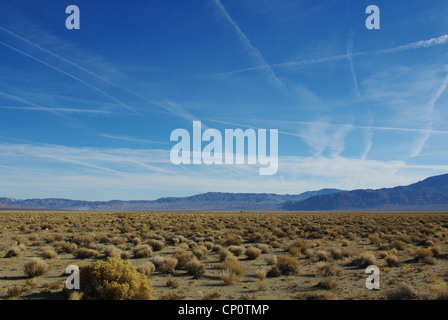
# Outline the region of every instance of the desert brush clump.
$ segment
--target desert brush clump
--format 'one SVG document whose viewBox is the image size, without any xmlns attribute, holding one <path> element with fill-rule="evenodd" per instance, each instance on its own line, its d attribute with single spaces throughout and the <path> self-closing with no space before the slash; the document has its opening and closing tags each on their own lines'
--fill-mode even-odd
<svg viewBox="0 0 448 320">
<path fill-rule="evenodd" d="M 165 246 L 165 243 L 163 241 L 154 239 L 152 239 L 147 242 L 149 246 L 151 246 L 154 251 L 158 251 L 162 250 Z"/>
<path fill-rule="evenodd" d="M 152 262 L 148 262 L 141 265 L 137 268 L 137 271 L 147 276 L 149 276 L 155 271 L 155 267 L 153 263 Z"/>
<path fill-rule="evenodd" d="M 24 254 L 25 249 L 22 248 L 18 246 L 14 246 L 14 247 L 9 248 L 4 258 L 18 257 Z"/>
<path fill-rule="evenodd" d="M 224 285 L 228 286 L 232 285 L 237 281 L 238 281 L 240 277 L 236 274 L 228 270 L 224 270 L 221 274 L 221 278 L 224 284 Z"/>
<path fill-rule="evenodd" d="M 205 268 L 203 264 L 195 257 L 191 259 L 185 264 L 184 268 L 188 273 L 189 274 L 198 277 L 202 276 L 205 272 Z"/>
<path fill-rule="evenodd" d="M 80 267 L 81 290 L 87 298 L 113 300 L 151 300 L 155 295 L 155 291 L 150 280 L 143 274 L 137 271 L 130 261 L 115 257 L 110 257 L 105 261 L 98 261 L 93 264 Z"/>
<path fill-rule="evenodd" d="M 262 253 L 262 250 L 258 248 L 254 247 L 250 247 L 245 250 L 245 254 L 249 260 L 254 260 L 258 258 Z"/>
<path fill-rule="evenodd" d="M 206 257 L 208 253 L 206 246 L 200 245 L 195 247 L 192 250 L 193 254 L 199 259 L 202 259 Z"/>
<path fill-rule="evenodd" d="M 48 271 L 48 266 L 46 262 L 39 258 L 32 258 L 31 260 L 24 265 L 24 271 L 27 276 L 31 278 L 39 276 L 43 274 Z"/>
<path fill-rule="evenodd" d="M 329 278 L 325 278 L 325 279 L 320 280 L 316 286 L 316 287 L 321 288 L 326 290 L 330 290 L 336 288 L 337 286 L 337 282 L 333 279 Z"/>
<path fill-rule="evenodd" d="M 369 266 L 372 265 L 376 265 L 378 264 L 376 259 L 374 255 L 373 254 L 369 252 L 364 252 L 366 253 L 363 253 L 359 256 L 354 258 L 350 263 L 352 265 L 364 268 Z"/>
<path fill-rule="evenodd" d="M 121 257 L 122 251 L 122 250 L 118 248 L 113 245 L 109 245 L 104 248 L 104 254 L 108 257 Z"/>
<path fill-rule="evenodd" d="M 145 245 L 140 245 L 136 246 L 133 250 L 134 257 L 137 258 L 148 258 L 152 256 L 153 252 L 152 253 L 152 248 L 150 245 L 144 244 Z"/>
<path fill-rule="evenodd" d="M 418 299 L 418 295 L 417 293 L 412 287 L 405 283 L 401 283 L 394 289 L 392 289 L 386 292 L 386 298 L 389 300 L 416 300 Z"/>
<path fill-rule="evenodd" d="M 227 270 L 239 276 L 243 275 L 245 273 L 245 269 L 243 265 L 240 264 L 237 258 L 233 256 L 230 256 L 226 258 L 222 264 L 222 269 Z"/>
<path fill-rule="evenodd" d="M 433 257 L 433 252 L 431 249 L 427 248 L 418 248 L 415 252 L 415 257 L 420 261 L 421 261 L 428 258 L 428 257 L 431 258 Z"/>
<path fill-rule="evenodd" d="M 194 257 L 193 253 L 189 252 L 184 249 L 176 249 L 173 254 L 173 256 L 178 262 L 176 266 L 176 269 L 183 269 L 186 263 Z"/>
<path fill-rule="evenodd" d="M 52 259 L 57 257 L 57 254 L 55 250 L 51 248 L 50 248 L 43 250 L 42 256 L 46 259 Z"/>
<path fill-rule="evenodd" d="M 285 254 L 283 255 L 278 256 L 277 261 L 273 268 L 268 272 L 268 276 L 275 277 L 275 276 L 286 275 L 292 275 L 297 273 L 299 264 L 297 259 L 294 257 L 290 255 Z"/>
<path fill-rule="evenodd" d="M 316 273 L 318 276 L 325 277 L 342 276 L 344 273 L 343 269 L 337 265 L 336 265 L 329 263 L 320 262 L 316 264 L 316 269 L 317 269 Z"/>
<path fill-rule="evenodd" d="M 241 246 L 232 245 L 227 248 L 233 255 L 238 256 L 243 255 L 245 251 L 245 248 Z"/>
<path fill-rule="evenodd" d="M 169 257 L 155 256 L 150 259 L 150 263 L 151 261 L 155 266 L 157 271 L 158 271 L 164 274 L 171 274 L 175 272 L 175 269 L 178 263 L 177 259 L 173 257 Z"/>
<path fill-rule="evenodd" d="M 85 248 L 79 248 L 74 251 L 73 254 L 76 258 L 82 259 L 97 258 L 100 256 L 100 253 L 96 250 Z"/>
<path fill-rule="evenodd" d="M 226 240 L 225 239 L 225 244 L 229 246 L 232 245 L 240 245 L 243 241 L 242 237 L 239 235 L 232 234 L 228 234 Z"/>
<path fill-rule="evenodd" d="M 219 260 L 222 261 L 224 261 L 227 257 L 234 256 L 232 252 L 229 250 L 225 248 L 223 248 L 221 247 L 218 251 Z"/>
<path fill-rule="evenodd" d="M 387 266 L 391 267 L 395 267 L 399 266 L 399 261 L 396 255 L 392 254 L 391 254 L 387 256 L 385 260 L 386 260 Z"/>
</svg>

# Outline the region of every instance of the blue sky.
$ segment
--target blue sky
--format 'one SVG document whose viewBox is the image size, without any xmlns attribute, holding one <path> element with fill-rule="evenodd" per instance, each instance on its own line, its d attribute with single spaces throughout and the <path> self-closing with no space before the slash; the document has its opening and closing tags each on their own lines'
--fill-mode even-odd
<svg viewBox="0 0 448 320">
<path fill-rule="evenodd" d="M 265 192 L 294 194 L 328 187 L 345 189 L 389 187 L 408 184 L 430 176 L 448 172 L 448 19 L 448 3 L 443 0 L 424 1 L 302 0 L 291 1 L 265 0 L 163 0 L 103 1 L 23 0 L 2 2 L 0 13 L 0 196 L 23 198 L 59 197 L 90 200 L 133 199 L 155 199 L 162 196 L 182 196 L 211 191 L 234 192 Z M 192 131 L 192 120 L 200 120 L 204 126 L 220 130 L 258 128 L 279 130 L 279 169 L 274 176 L 260 176 L 255 165 L 173 165 L 168 155 L 175 143 L 170 141 L 170 133 L 178 127 Z M 366 6 L 376 4 L 381 10 L 381 30 L 368 30 L 365 26 Z M 65 8 L 72 4 L 80 6 L 81 30 L 67 30 Z"/>
</svg>

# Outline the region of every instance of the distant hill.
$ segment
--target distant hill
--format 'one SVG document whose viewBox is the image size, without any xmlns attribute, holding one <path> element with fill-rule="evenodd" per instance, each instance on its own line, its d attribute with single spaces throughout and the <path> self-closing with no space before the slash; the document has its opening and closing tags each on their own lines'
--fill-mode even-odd
<svg viewBox="0 0 448 320">
<path fill-rule="evenodd" d="M 46 199 L 34 199 L 20 200 L 9 198 L 0 198 L 0 210 L 38 209 L 53 210 L 120 211 L 281 211 L 285 210 L 294 211 L 347 211 L 354 210 L 377 211 L 448 211 L 448 174 L 428 178 L 422 181 L 406 186 L 378 189 L 363 189 L 348 191 L 336 189 L 325 189 L 307 192 L 295 195 L 283 195 L 268 193 L 229 193 L 211 192 L 185 197 L 166 197 L 148 201 L 144 200 L 124 201 L 119 200 L 105 201 L 87 201 L 52 198 Z"/>
<path fill-rule="evenodd" d="M 284 195 L 261 193 L 228 193 L 212 192 L 185 197 L 167 197 L 149 201 L 142 200 L 128 201 L 115 200 L 109 201 L 89 201 L 62 199 L 55 198 L 43 199 L 34 199 L 20 200 L 8 198 L 0 198 L 0 211 L 4 205 L 3 209 L 24 208 L 52 209 L 53 210 L 83 210 L 106 211 L 180 211 L 184 210 L 189 211 L 281 211 L 284 203 L 288 201 L 297 201 L 304 200 L 311 196 L 317 195 L 328 194 L 342 191 L 337 189 L 324 189 L 317 191 L 307 192 L 297 195 Z"/>
<path fill-rule="evenodd" d="M 414 210 L 427 210 L 448 211 L 448 174 L 430 177 L 422 181 L 407 186 L 403 186 L 373 190 L 369 189 L 364 189 L 334 193 L 325 195 L 315 195 L 299 201 L 294 200 L 288 201 L 281 207 L 286 210 L 303 211 L 353 210 L 401 210 L 405 211 Z"/>
</svg>

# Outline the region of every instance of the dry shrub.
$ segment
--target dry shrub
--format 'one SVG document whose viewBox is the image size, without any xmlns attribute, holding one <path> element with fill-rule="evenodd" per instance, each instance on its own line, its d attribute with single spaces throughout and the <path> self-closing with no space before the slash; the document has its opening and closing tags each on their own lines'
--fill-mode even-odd
<svg viewBox="0 0 448 320">
<path fill-rule="evenodd" d="M 204 243 L 204 247 L 205 246 L 207 250 L 211 250 L 213 248 L 214 244 L 213 242 L 209 241 L 205 241 Z"/>
<path fill-rule="evenodd" d="M 377 262 L 375 256 L 371 253 L 366 252 L 366 253 L 361 254 L 361 256 L 357 257 L 352 260 L 350 264 L 353 265 L 360 267 L 367 267 L 371 265 L 377 265 Z"/>
<path fill-rule="evenodd" d="M 391 243 L 391 247 L 396 249 L 399 250 L 405 250 L 407 248 L 407 244 L 403 241 L 399 240 L 395 240 Z"/>
<path fill-rule="evenodd" d="M 316 253 L 315 257 L 320 261 L 330 261 L 331 259 L 330 255 L 325 251 L 323 250 L 318 250 Z"/>
<path fill-rule="evenodd" d="M 320 262 L 316 264 L 317 272 L 315 273 L 319 276 L 324 277 L 343 276 L 344 272 L 342 268 L 336 265 L 328 263 L 326 263 Z"/>
<path fill-rule="evenodd" d="M 430 256 L 425 256 L 427 257 L 422 258 L 424 259 L 418 260 L 422 263 L 426 265 L 435 265 L 436 263 L 436 259 L 434 257 Z"/>
<path fill-rule="evenodd" d="M 429 249 L 432 251 L 434 257 L 439 257 L 441 255 L 442 251 L 440 246 L 438 245 L 436 246 L 434 246 Z"/>
<path fill-rule="evenodd" d="M 231 245 L 233 246 L 229 246 L 228 249 L 233 255 L 238 256 L 243 255 L 245 251 L 245 249 L 243 247 L 239 246 Z"/>
<path fill-rule="evenodd" d="M 67 253 L 73 253 L 78 247 L 78 245 L 74 243 L 68 242 L 64 242 L 61 247 L 59 251 L 62 253 L 64 252 Z"/>
<path fill-rule="evenodd" d="M 261 250 L 263 254 L 265 254 L 270 252 L 270 248 L 269 245 L 265 244 L 257 244 L 256 247 Z"/>
<path fill-rule="evenodd" d="M 186 250 L 189 249 L 189 245 L 187 243 L 183 242 L 184 243 L 181 243 L 177 246 L 181 249 L 182 249 Z"/>
<path fill-rule="evenodd" d="M 397 287 L 397 288 L 390 290 L 386 292 L 386 296 L 388 300 L 414 300 L 418 299 L 418 295 L 414 290 L 414 289 L 407 284 L 405 283 L 400 283 Z"/>
<path fill-rule="evenodd" d="M 68 300 L 72 300 L 76 301 L 81 300 L 84 295 L 82 292 L 76 291 L 72 291 L 69 295 Z"/>
<path fill-rule="evenodd" d="M 219 299 L 221 296 L 222 295 L 218 292 L 214 291 L 209 293 L 208 293 L 203 296 L 203 300 L 212 300 Z"/>
<path fill-rule="evenodd" d="M 447 296 L 448 295 L 447 284 L 444 282 L 441 282 L 434 284 L 430 286 L 430 290 L 434 293 L 436 293 L 439 297 L 443 296 Z"/>
<path fill-rule="evenodd" d="M 122 251 L 120 255 L 120 258 L 123 259 L 130 259 L 132 256 L 132 252 L 128 251 Z"/>
<path fill-rule="evenodd" d="M 219 248 L 218 256 L 219 254 L 219 259 L 220 261 L 224 261 L 227 257 L 229 257 L 233 256 L 232 251 L 231 253 L 228 249 L 222 248 L 220 250 Z"/>
<path fill-rule="evenodd" d="M 230 256 L 231 257 L 227 257 L 222 264 L 222 268 L 231 272 L 239 276 L 243 275 L 245 273 L 245 269 L 244 266 L 241 265 L 236 257 Z"/>
<path fill-rule="evenodd" d="M 139 266 L 137 269 L 138 272 L 143 274 L 147 276 L 149 276 L 155 271 L 155 267 L 153 263 L 152 262 L 148 262 L 144 264 Z"/>
<path fill-rule="evenodd" d="M 228 270 L 224 270 L 221 275 L 221 278 L 224 284 L 225 285 L 227 286 L 232 285 L 237 281 L 239 280 L 239 276 L 232 272 Z"/>
<path fill-rule="evenodd" d="M 250 247 L 245 250 L 245 254 L 249 260 L 254 260 L 258 258 L 261 254 L 262 253 L 261 249 L 259 249 L 255 247 Z"/>
<path fill-rule="evenodd" d="M 199 259 L 203 259 L 207 254 L 207 248 L 204 246 L 200 245 L 200 246 L 195 247 L 192 251 L 195 256 Z"/>
<path fill-rule="evenodd" d="M 167 281 L 166 284 L 166 286 L 171 288 L 175 288 L 179 287 L 179 282 L 176 280 L 170 277 Z"/>
<path fill-rule="evenodd" d="M 24 251 L 20 247 L 16 246 L 9 248 L 5 256 L 3 257 L 7 258 L 14 257 L 18 257 L 22 255 L 23 255 Z"/>
<path fill-rule="evenodd" d="M 189 273 L 187 274 L 193 275 L 197 277 L 199 277 L 203 275 L 205 271 L 205 267 L 204 266 L 197 258 L 194 258 L 190 260 L 185 264 L 184 269 Z"/>
<path fill-rule="evenodd" d="M 158 251 L 162 250 L 165 246 L 165 243 L 163 241 L 159 240 L 152 239 L 148 241 L 148 245 L 150 245 L 154 251 Z"/>
<path fill-rule="evenodd" d="M 333 248 L 330 250 L 330 254 L 333 259 L 338 260 L 343 259 L 344 255 L 341 249 L 339 248 Z"/>
<path fill-rule="evenodd" d="M 267 271 L 263 269 L 262 270 L 258 270 L 256 273 L 256 277 L 261 281 L 263 281 L 266 277 L 267 275 Z"/>
<path fill-rule="evenodd" d="M 417 259 L 421 261 L 429 257 L 433 257 L 433 252 L 431 249 L 425 248 L 420 248 L 415 251 L 416 260 Z"/>
<path fill-rule="evenodd" d="M 132 243 L 135 245 L 137 245 L 141 244 L 142 241 L 141 238 L 137 237 L 135 237 L 132 239 Z"/>
<path fill-rule="evenodd" d="M 57 257 L 57 252 L 56 254 L 55 250 L 51 249 L 45 249 L 42 254 L 42 256 L 46 259 L 52 259 Z"/>
<path fill-rule="evenodd" d="M 265 242 L 266 240 L 265 235 L 259 232 L 255 232 L 251 234 L 250 235 L 248 239 L 249 242 L 258 243 Z"/>
<path fill-rule="evenodd" d="M 178 262 L 177 258 L 169 257 L 156 256 L 150 259 L 150 261 L 155 265 L 157 271 L 158 271 L 165 274 L 173 273 L 175 272 L 175 268 Z"/>
<path fill-rule="evenodd" d="M 76 250 L 73 253 L 75 257 L 81 259 L 98 258 L 100 255 L 100 253 L 96 250 L 85 248 L 80 248 Z"/>
<path fill-rule="evenodd" d="M 140 245 L 136 246 L 133 250 L 134 257 L 137 258 L 148 258 L 152 256 L 152 247 L 148 245 L 144 244 L 145 245 Z"/>
<path fill-rule="evenodd" d="M 173 255 L 173 257 L 177 259 L 178 261 L 178 263 L 176 267 L 178 269 L 183 269 L 186 263 L 194 257 L 192 253 L 187 251 L 183 249 L 176 249 Z"/>
<path fill-rule="evenodd" d="M 94 236 L 90 234 L 79 234 L 74 236 L 73 237 L 71 241 L 72 243 L 76 243 L 78 245 L 82 245 L 86 246 L 95 240 Z"/>
<path fill-rule="evenodd" d="M 48 271 L 48 266 L 44 260 L 37 258 L 32 258 L 31 260 L 24 265 L 24 271 L 27 276 L 31 278 L 39 276 L 43 274 Z"/>
<path fill-rule="evenodd" d="M 281 275 L 290 275 L 295 274 L 297 273 L 297 269 L 299 264 L 297 259 L 289 255 L 281 255 L 277 258 L 277 262 L 274 268 L 277 268 Z"/>
<path fill-rule="evenodd" d="M 267 257 L 264 259 L 265 261 L 268 265 L 275 265 L 277 262 L 277 257 L 275 256 L 269 256 L 271 257 Z"/>
<path fill-rule="evenodd" d="M 391 267 L 395 267 L 399 266 L 399 262 L 397 257 L 395 255 L 391 254 L 386 257 L 386 260 L 387 266 Z"/>
<path fill-rule="evenodd" d="M 122 244 L 127 242 L 127 239 L 123 237 L 116 236 L 111 239 L 110 238 L 110 242 L 114 245 L 117 245 Z"/>
<path fill-rule="evenodd" d="M 321 279 L 316 286 L 323 289 L 329 290 L 333 289 L 337 287 L 337 282 L 333 279 Z"/>
<path fill-rule="evenodd" d="M 240 245 L 243 241 L 242 237 L 238 235 L 232 234 L 228 234 L 226 239 L 225 242 L 226 245 Z"/>
<path fill-rule="evenodd" d="M 15 285 L 11 287 L 8 287 L 7 292 L 6 294 L 8 298 L 17 297 L 21 295 L 22 291 L 22 290 L 19 286 Z"/>
<path fill-rule="evenodd" d="M 143 274 L 138 272 L 136 268 L 128 261 L 116 257 L 112 258 L 108 257 L 107 261 L 100 261 L 88 266 L 83 266 L 80 268 L 81 286 L 81 290 L 88 297 L 97 299 L 116 300 L 147 300 L 152 299 L 155 295 L 155 291 L 150 280 Z"/>
<path fill-rule="evenodd" d="M 105 247 L 104 252 L 105 253 L 107 257 L 121 257 L 122 251 L 113 245 L 110 245 Z"/>
</svg>

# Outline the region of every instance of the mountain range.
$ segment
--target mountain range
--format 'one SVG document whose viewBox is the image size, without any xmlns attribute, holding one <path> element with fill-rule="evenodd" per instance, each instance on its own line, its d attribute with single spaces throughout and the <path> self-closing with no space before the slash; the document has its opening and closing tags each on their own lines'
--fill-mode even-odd
<svg viewBox="0 0 448 320">
<path fill-rule="evenodd" d="M 448 174 L 428 178 L 422 181 L 406 186 L 398 186 L 393 188 L 371 189 L 363 189 L 348 191 L 336 189 L 324 189 L 317 191 L 310 191 L 295 195 L 285 195 L 262 193 L 231 193 L 211 192 L 185 197 L 166 197 L 155 200 L 138 200 L 124 201 L 120 200 L 104 201 L 90 201 L 61 199 L 57 198 L 20 200 L 11 198 L 0 198 L 0 210 L 21 210 L 25 209 L 66 210 L 123 211 L 349 211 L 353 210 L 376 211 L 448 211 Z"/>
<path fill-rule="evenodd" d="M 401 210 L 405 211 L 416 210 L 423 210 L 448 211 L 448 174 L 430 177 L 422 181 L 406 186 L 400 186 L 392 188 L 384 188 L 375 190 L 367 189 L 354 190 L 324 195 L 315 195 L 304 200 L 298 201 L 293 200 L 285 203 L 281 208 L 285 210 L 302 211 L 316 211 L 376 210 L 384 211 L 391 210 Z"/>
<path fill-rule="evenodd" d="M 297 195 L 284 195 L 261 193 L 229 193 L 211 192 L 185 197 L 166 197 L 155 200 L 139 200 L 123 201 L 119 200 L 105 201 L 89 201 L 62 199 L 57 198 L 20 200 L 9 198 L 0 198 L 0 208 L 6 210 L 30 208 L 38 209 L 61 210 L 128 211 L 281 211 L 284 204 L 291 201 L 301 201 L 315 195 L 323 195 L 342 191 L 337 189 L 324 189 L 317 191 L 307 192 Z"/>
</svg>

